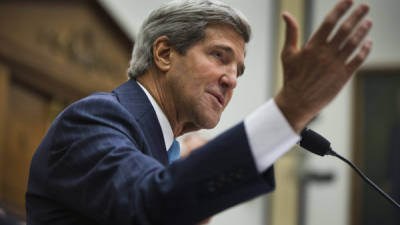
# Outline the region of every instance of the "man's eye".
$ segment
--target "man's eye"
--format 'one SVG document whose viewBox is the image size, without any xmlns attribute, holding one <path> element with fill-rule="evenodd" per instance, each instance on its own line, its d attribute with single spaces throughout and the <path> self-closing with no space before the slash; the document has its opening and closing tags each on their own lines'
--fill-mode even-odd
<svg viewBox="0 0 400 225">
<path fill-rule="evenodd" d="M 222 58 L 222 54 L 219 52 L 214 52 L 214 56 L 216 56 L 218 58 Z"/>
</svg>

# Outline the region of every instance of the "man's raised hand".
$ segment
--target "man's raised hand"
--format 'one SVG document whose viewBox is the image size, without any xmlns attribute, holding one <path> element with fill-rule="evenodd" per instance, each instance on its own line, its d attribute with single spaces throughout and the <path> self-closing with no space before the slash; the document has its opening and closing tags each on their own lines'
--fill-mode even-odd
<svg viewBox="0 0 400 225">
<path fill-rule="evenodd" d="M 372 40 L 363 40 L 372 26 L 372 21 L 364 18 L 369 9 L 368 5 L 364 4 L 359 5 L 349 16 L 344 22 L 340 24 L 336 32 L 333 31 L 340 19 L 350 8 L 352 4 L 352 0 L 341 0 L 328 14 L 320 26 L 310 39 L 300 49 L 298 46 L 298 26 L 292 16 L 286 12 L 282 14 L 284 20 L 286 24 L 286 39 L 281 56 L 282 61 L 284 78 L 283 87 L 275 97 L 275 101 L 295 131 L 299 133 L 313 117 L 314 117 L 336 96 L 346 83 L 365 60 L 369 53 L 372 47 Z"/>
</svg>

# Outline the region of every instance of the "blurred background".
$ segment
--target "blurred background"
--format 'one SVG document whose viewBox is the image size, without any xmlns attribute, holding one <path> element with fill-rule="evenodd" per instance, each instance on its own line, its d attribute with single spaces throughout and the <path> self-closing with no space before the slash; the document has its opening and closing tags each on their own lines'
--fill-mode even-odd
<svg viewBox="0 0 400 225">
<path fill-rule="evenodd" d="M 135 38 L 141 24 L 150 11 L 166 1 L 162 0 L 17 0 L 1 0 L 0 5 L 0 224 L 23 224 L 25 217 L 24 197 L 31 158 L 52 121 L 62 109 L 78 99 L 97 91 L 110 91 L 127 79 L 126 72 Z M 374 42 L 373 50 L 366 63 L 338 96 L 309 126 L 330 140 L 335 151 L 353 161 L 373 180 L 400 202 L 400 49 L 399 0 L 367 0 L 371 7 L 369 17 L 375 22 L 369 36 Z M 277 190 L 272 194 L 258 198 L 227 210 L 213 217 L 210 224 L 215 225 L 249 224 L 254 225 L 300 225 L 375 224 L 400 225 L 400 218 L 392 206 L 363 183 L 343 162 L 331 157 L 319 158 L 296 147 L 276 163 Z M 282 82 L 279 55 L 283 40 L 284 28 L 280 13 L 287 10 L 296 17 L 302 32 L 301 42 L 306 41 L 338 0 L 224 0 L 246 14 L 253 29 L 253 37 L 247 48 L 245 76 L 241 77 L 231 103 L 226 110 L 219 125 L 215 129 L 201 132 L 202 137 L 211 138 L 238 122 L 272 96 L 279 88 Z"/>
</svg>

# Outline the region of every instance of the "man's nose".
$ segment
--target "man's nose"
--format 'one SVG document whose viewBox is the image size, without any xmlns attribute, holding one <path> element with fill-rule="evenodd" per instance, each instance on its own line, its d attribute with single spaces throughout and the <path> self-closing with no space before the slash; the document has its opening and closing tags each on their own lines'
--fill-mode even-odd
<svg viewBox="0 0 400 225">
<path fill-rule="evenodd" d="M 233 89 L 236 87 L 237 83 L 237 70 L 235 66 L 233 66 L 229 68 L 228 67 L 225 73 L 221 76 L 220 81 L 220 85 L 224 88 L 229 89 Z"/>
</svg>

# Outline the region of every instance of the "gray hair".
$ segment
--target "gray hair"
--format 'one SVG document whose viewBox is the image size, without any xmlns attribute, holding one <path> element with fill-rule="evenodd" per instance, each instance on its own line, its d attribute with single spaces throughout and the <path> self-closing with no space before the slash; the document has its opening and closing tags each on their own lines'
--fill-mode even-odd
<svg viewBox="0 0 400 225">
<path fill-rule="evenodd" d="M 132 57 L 128 71 L 129 77 L 133 78 L 144 74 L 150 67 L 154 65 L 152 47 L 154 41 L 161 36 L 167 36 L 170 44 L 181 54 L 185 54 L 186 50 L 196 43 L 204 38 L 207 26 L 213 24 L 224 24 L 229 25 L 241 35 L 246 43 L 250 40 L 251 30 L 249 23 L 242 13 L 224 3 L 214 0 L 176 0 L 163 5 L 158 9 L 154 10 L 144 22 L 138 34 L 133 50 Z"/>
</svg>

